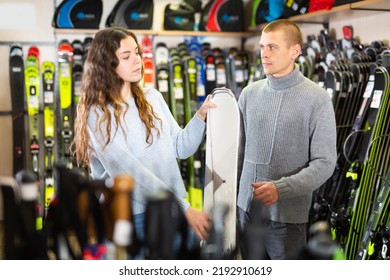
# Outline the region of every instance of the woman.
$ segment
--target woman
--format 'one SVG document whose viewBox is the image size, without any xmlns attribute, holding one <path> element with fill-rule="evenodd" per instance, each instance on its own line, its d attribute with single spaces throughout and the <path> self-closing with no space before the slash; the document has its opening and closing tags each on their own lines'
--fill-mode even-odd
<svg viewBox="0 0 390 280">
<path fill-rule="evenodd" d="M 94 179 L 114 178 L 116 174 L 127 173 L 135 179 L 135 189 L 133 193 L 133 208 L 134 220 L 138 236 L 143 236 L 143 217 L 145 210 L 147 196 L 162 190 L 171 190 L 178 199 L 189 225 L 201 239 L 205 239 L 207 234 L 208 218 L 206 213 L 196 210 L 185 200 L 186 192 L 176 158 L 184 159 L 196 152 L 204 136 L 207 110 L 216 106 L 207 99 L 184 129 L 180 128 L 171 113 L 161 94 L 157 90 L 151 89 L 145 90 L 140 87 L 139 83 L 143 76 L 142 57 L 142 51 L 134 34 L 126 29 L 119 27 L 113 27 L 99 31 L 95 36 L 89 49 L 75 124 L 75 133 L 73 145 L 74 154 L 79 164 L 89 166 Z"/>
</svg>

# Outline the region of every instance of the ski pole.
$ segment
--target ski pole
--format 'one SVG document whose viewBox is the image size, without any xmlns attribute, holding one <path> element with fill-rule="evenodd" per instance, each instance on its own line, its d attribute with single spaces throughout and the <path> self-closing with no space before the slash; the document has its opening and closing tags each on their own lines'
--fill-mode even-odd
<svg viewBox="0 0 390 280">
<path fill-rule="evenodd" d="M 116 246 L 117 259 L 127 259 L 127 248 L 131 243 L 132 238 L 133 226 L 131 223 L 131 218 L 132 214 L 131 203 L 132 192 L 134 187 L 134 182 L 132 177 L 125 174 L 115 176 L 112 191 L 113 195 L 111 205 L 111 209 L 114 220 L 113 241 Z"/>
</svg>

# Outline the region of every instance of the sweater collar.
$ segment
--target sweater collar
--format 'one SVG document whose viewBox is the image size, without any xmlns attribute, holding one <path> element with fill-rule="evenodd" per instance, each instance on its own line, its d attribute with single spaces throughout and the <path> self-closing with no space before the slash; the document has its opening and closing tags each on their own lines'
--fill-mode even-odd
<svg viewBox="0 0 390 280">
<path fill-rule="evenodd" d="M 294 86 L 302 81 L 303 77 L 299 69 L 298 65 L 295 64 L 294 70 L 290 73 L 285 76 L 278 78 L 274 77 L 271 75 L 267 75 L 268 84 L 272 89 L 279 90 L 285 89 Z"/>
</svg>

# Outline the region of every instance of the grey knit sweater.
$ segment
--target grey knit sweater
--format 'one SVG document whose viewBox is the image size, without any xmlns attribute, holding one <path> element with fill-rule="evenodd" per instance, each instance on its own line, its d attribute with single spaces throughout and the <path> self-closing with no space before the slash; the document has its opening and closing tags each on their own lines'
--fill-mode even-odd
<svg viewBox="0 0 390 280">
<path fill-rule="evenodd" d="M 251 183 L 261 181 L 272 181 L 276 184 L 279 194 L 279 199 L 276 204 L 264 208 L 265 218 L 278 222 L 289 223 L 307 223 L 313 191 L 321 186 L 333 173 L 336 161 L 336 136 L 335 115 L 331 101 L 326 91 L 302 75 L 296 66 L 293 72 L 281 78 L 276 78 L 269 76 L 265 79 L 253 83 L 244 88 L 239 99 L 239 105 L 241 116 L 241 126 L 239 160 L 239 191 L 237 205 L 244 210 L 248 212 L 253 195 Z"/>
<path fill-rule="evenodd" d="M 114 137 L 116 125 L 113 117 L 111 124 L 111 141 L 103 151 L 105 128 L 102 135 L 97 129 L 98 117 L 92 109 L 88 121 L 88 126 L 91 139 L 91 144 L 95 152 L 91 159 L 91 170 L 93 179 L 109 179 L 123 173 L 133 176 L 135 183 L 135 188 L 133 194 L 133 214 L 144 213 L 148 196 L 163 190 L 170 190 L 176 195 L 184 211 L 190 206 L 189 202 L 185 199 L 187 195 L 177 162 L 177 158 L 184 159 L 195 153 L 205 135 L 206 123 L 195 115 L 184 129 L 177 124 L 160 92 L 150 89 L 146 94 L 147 99 L 153 107 L 154 111 L 162 121 L 162 128 L 157 120 L 156 123 L 160 130 L 160 137 L 157 137 L 156 131 L 153 129 L 153 142 L 150 146 L 146 141 L 146 129 L 144 124 L 141 120 L 134 99 L 130 98 L 126 100 L 130 110 L 122 117 L 122 122 L 126 136 L 119 127 Z M 97 111 L 98 115 L 102 117 L 102 110 L 98 106 Z M 113 114 L 113 107 L 108 104 L 109 111 Z"/>
</svg>

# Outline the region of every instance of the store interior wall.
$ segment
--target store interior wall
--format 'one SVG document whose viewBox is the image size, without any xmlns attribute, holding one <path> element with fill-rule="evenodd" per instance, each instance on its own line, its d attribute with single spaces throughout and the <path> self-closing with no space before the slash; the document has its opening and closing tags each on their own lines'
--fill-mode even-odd
<svg viewBox="0 0 390 280">
<path fill-rule="evenodd" d="M 31 0 L 27 1 L 9 0 L 0 0 L 0 60 L 3 65 L 0 69 L 0 112 L 11 111 L 11 104 L 9 78 L 9 47 L 12 42 L 21 42 L 25 53 L 31 45 L 37 45 L 40 49 L 41 61 L 47 60 L 56 61 L 56 43 L 65 38 L 71 41 L 78 38 L 85 38 L 87 35 L 56 35 L 51 24 L 55 7 L 63 1 L 53 1 Z M 361 43 L 367 44 L 375 40 L 383 40 L 387 46 L 390 38 L 389 21 L 389 13 L 384 11 L 347 11 L 344 15 L 338 14 L 331 17 L 329 29 L 335 36 L 336 40 L 342 38 L 342 26 L 347 25 L 352 25 L 354 29 L 354 36 L 359 39 Z M 0 176 L 12 176 L 12 168 L 13 164 L 12 155 L 12 116 L 1 114 L 0 119 Z M 181 1 L 154 0 L 154 13 L 153 30 L 162 30 L 164 7 L 169 3 Z M 241 38 L 215 37 L 199 38 L 210 42 L 213 47 L 224 47 L 240 46 L 242 42 Z M 300 24 L 304 36 L 318 34 L 323 27 L 321 24 L 307 24 Z M 182 36 L 162 37 L 155 36 L 154 44 L 163 41 L 169 46 L 174 46 L 183 41 Z M 102 17 L 100 28 L 104 28 L 105 20 L 117 1 L 113 0 L 104 0 Z M 260 32 L 245 41 L 245 48 L 252 50 L 257 50 Z M 250 11 L 251 0 L 244 0 L 245 10 Z M 0 221 L 2 216 L 2 206 L 0 202 Z M 245 18 L 247 24 L 249 18 Z M 203 4 L 208 1 L 202 0 Z"/>
</svg>

